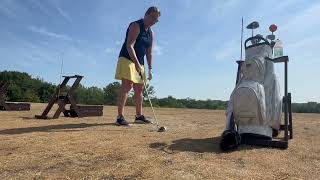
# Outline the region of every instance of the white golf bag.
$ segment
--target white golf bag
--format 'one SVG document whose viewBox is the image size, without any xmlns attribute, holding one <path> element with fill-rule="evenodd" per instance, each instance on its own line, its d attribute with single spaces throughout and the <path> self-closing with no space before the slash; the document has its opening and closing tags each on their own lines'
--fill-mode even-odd
<svg viewBox="0 0 320 180">
<path fill-rule="evenodd" d="M 245 60 L 241 67 L 242 76 L 232 93 L 229 105 L 232 107 L 234 121 L 237 126 L 237 130 L 240 135 L 247 134 L 255 135 L 272 138 L 273 129 L 278 131 L 280 127 L 281 112 L 282 110 L 282 102 L 279 85 L 277 78 L 274 71 L 274 63 L 266 59 L 266 57 L 272 57 L 272 49 L 268 43 L 260 43 L 246 47 L 245 54 Z"/>
<path fill-rule="evenodd" d="M 269 29 L 272 33 L 264 37 L 258 34 L 253 37 L 253 30 L 259 27 L 258 21 L 254 21 L 245 28 L 252 30 L 252 37 L 248 38 L 244 43 L 245 49 L 245 61 L 241 60 L 237 61 L 238 65 L 238 69 L 236 82 L 236 86 L 230 97 L 227 109 L 227 116 L 226 127 L 221 136 L 220 145 L 220 149 L 224 151 L 235 149 L 242 144 L 281 148 L 288 148 L 288 140 L 293 138 L 292 124 L 291 93 L 288 93 L 288 64 L 289 60 L 288 56 L 283 56 L 283 49 L 280 39 L 275 41 L 275 35 L 273 34 L 278 28 L 275 24 L 270 25 Z M 274 71 L 274 63 L 284 63 L 284 95 L 283 101 L 280 92 L 279 83 Z M 277 136 L 280 130 L 284 130 L 284 139 L 272 139 Z M 282 107 L 282 103 L 284 103 L 283 113 L 284 115 L 284 124 L 281 124 Z M 274 52 L 274 58 L 271 57 Z M 274 51 L 272 54 L 272 47 Z"/>
</svg>

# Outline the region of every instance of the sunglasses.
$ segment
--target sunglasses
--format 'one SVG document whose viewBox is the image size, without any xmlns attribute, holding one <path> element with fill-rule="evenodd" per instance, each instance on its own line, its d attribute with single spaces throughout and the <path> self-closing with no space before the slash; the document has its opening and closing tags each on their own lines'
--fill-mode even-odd
<svg viewBox="0 0 320 180">
<path fill-rule="evenodd" d="M 149 16 L 153 22 L 157 23 L 158 21 L 159 23 L 158 17 L 155 17 L 151 15 L 149 15 Z"/>
</svg>

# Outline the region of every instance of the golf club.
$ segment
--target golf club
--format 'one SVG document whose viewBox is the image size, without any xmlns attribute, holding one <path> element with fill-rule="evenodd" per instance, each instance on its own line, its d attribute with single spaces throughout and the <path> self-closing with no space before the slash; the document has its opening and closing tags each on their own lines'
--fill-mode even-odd
<svg viewBox="0 0 320 180">
<path fill-rule="evenodd" d="M 147 87 L 146 83 L 142 75 L 141 70 L 139 73 L 144 85 L 144 89 L 147 95 L 148 100 L 150 104 L 154 117 L 155 121 L 155 125 L 157 126 L 158 130 L 158 132 L 164 132 L 166 131 L 166 127 L 162 126 L 159 126 L 158 122 L 153 106 L 151 101 L 149 95 L 148 91 L 146 87 Z M 154 124 L 153 121 L 152 124 Z"/>
</svg>

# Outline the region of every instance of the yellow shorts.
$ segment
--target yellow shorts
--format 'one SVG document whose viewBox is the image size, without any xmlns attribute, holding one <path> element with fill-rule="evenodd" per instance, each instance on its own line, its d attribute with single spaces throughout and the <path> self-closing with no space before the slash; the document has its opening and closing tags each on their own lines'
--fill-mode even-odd
<svg viewBox="0 0 320 180">
<path fill-rule="evenodd" d="M 131 81 L 134 83 L 138 83 L 143 84 L 143 82 L 140 75 L 139 74 L 136 70 L 135 65 L 132 61 L 124 57 L 119 57 L 118 61 L 115 75 L 115 79 L 119 80 L 126 79 Z M 145 69 L 143 65 L 141 66 L 141 70 L 144 81 L 146 80 Z"/>
</svg>

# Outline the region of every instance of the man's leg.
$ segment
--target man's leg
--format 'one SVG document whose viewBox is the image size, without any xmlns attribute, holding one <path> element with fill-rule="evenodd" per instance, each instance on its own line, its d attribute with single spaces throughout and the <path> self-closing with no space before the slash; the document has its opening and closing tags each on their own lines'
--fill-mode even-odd
<svg viewBox="0 0 320 180">
<path fill-rule="evenodd" d="M 151 123 L 151 121 L 147 120 L 142 113 L 142 109 L 143 95 L 143 84 L 134 84 L 133 87 L 135 92 L 134 101 L 135 99 L 136 113 L 135 123 L 143 124 L 147 124 Z"/>
<path fill-rule="evenodd" d="M 129 80 L 123 79 L 122 78 L 122 83 L 121 88 L 118 99 L 118 117 L 119 117 L 123 116 L 124 112 L 124 107 L 126 103 L 128 96 L 128 94 L 131 89 L 133 85 L 133 82 Z"/>
<path fill-rule="evenodd" d="M 142 115 L 142 107 L 143 93 L 142 95 L 143 88 L 143 84 L 135 83 L 133 84 L 134 94 L 134 98 L 136 109 L 136 116 L 138 117 Z"/>
</svg>

